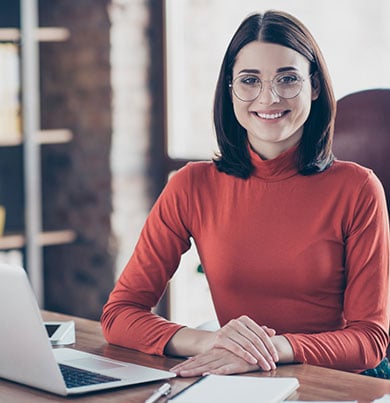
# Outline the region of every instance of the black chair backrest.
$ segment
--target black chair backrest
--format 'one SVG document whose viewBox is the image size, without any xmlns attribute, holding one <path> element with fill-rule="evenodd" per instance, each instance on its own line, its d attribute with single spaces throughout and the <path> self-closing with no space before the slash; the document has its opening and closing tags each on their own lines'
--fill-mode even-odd
<svg viewBox="0 0 390 403">
<path fill-rule="evenodd" d="M 335 156 L 340 159 L 354 161 L 373 170 L 382 182 L 386 192 L 388 207 L 390 207 L 390 89 L 371 89 L 350 94 L 340 99 L 337 103 L 337 110 L 333 148 Z"/>
</svg>

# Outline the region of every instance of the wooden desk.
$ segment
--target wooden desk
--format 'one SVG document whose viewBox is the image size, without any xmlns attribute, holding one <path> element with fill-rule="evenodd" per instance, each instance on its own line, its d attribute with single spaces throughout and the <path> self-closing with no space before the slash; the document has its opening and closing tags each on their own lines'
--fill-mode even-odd
<svg viewBox="0 0 390 403">
<path fill-rule="evenodd" d="M 284 365 L 269 373 L 258 372 L 249 375 L 263 377 L 272 376 L 295 377 L 299 379 L 300 385 L 299 389 L 290 396 L 288 400 L 303 400 L 307 401 L 320 400 L 337 400 L 342 401 L 357 400 L 361 403 L 367 403 L 386 394 L 390 394 L 390 380 L 384 380 L 307 365 Z M 0 379 L 0 402 L 34 403 L 39 402 L 65 402 L 66 400 L 88 402 L 114 402 L 139 403 L 144 401 L 163 382 L 157 382 L 141 385 L 128 387 L 118 390 L 99 392 L 78 397 L 64 398 Z M 76 343 L 73 347 L 82 350 L 106 356 L 111 358 L 164 369 L 168 369 L 178 362 L 178 359 L 151 356 L 131 350 L 109 345 L 105 341 L 101 332 L 100 323 L 93 321 L 43 311 L 44 320 L 65 320 L 74 319 L 76 324 Z M 177 393 L 196 378 L 176 378 L 169 381 L 173 387 L 173 393 Z M 164 403 L 163 398 L 159 402 Z"/>
</svg>

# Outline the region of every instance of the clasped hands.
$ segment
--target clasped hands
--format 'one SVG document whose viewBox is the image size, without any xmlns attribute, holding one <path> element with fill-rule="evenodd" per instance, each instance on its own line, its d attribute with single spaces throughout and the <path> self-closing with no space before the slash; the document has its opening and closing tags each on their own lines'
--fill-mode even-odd
<svg viewBox="0 0 390 403">
<path fill-rule="evenodd" d="M 272 338 L 276 334 L 275 330 L 259 325 L 247 316 L 242 316 L 237 319 L 232 320 L 216 332 L 208 332 L 205 336 L 205 346 L 204 351 L 171 368 L 177 375 L 185 377 L 200 376 L 208 373 L 219 374 L 229 374 L 249 372 L 261 369 L 265 371 L 269 371 L 276 368 L 276 364 L 279 360 L 279 356 Z"/>
</svg>

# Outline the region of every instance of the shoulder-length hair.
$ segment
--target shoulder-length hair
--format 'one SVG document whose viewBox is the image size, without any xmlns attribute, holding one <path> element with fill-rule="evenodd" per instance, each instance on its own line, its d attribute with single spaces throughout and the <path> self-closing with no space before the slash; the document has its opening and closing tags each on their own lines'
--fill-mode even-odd
<svg viewBox="0 0 390 403">
<path fill-rule="evenodd" d="M 299 172 L 304 175 L 308 175 L 324 171 L 331 165 L 334 159 L 332 151 L 332 144 L 336 105 L 328 69 L 318 45 L 306 27 L 294 17 L 286 13 L 278 11 L 268 11 L 263 14 L 254 14 L 249 16 L 243 21 L 234 35 L 226 51 L 221 67 L 216 87 L 214 102 L 214 123 L 219 150 L 213 159 L 219 171 L 242 178 L 248 178 L 254 169 L 249 154 L 246 130 L 239 124 L 234 113 L 229 84 L 232 80 L 233 70 L 237 55 L 244 46 L 253 41 L 259 41 L 281 45 L 293 49 L 305 57 L 310 62 L 310 74 L 316 74 L 320 87 L 320 93 L 318 98 L 312 102 L 310 113 L 305 123 L 302 137 L 297 150 L 297 167 Z"/>
</svg>

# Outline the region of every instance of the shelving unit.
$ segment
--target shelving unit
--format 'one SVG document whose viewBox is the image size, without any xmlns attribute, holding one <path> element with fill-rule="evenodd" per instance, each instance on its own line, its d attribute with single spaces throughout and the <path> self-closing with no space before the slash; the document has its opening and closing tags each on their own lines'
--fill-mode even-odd
<svg viewBox="0 0 390 403">
<path fill-rule="evenodd" d="M 67 230 L 63 230 L 61 231 L 52 231 L 42 232 L 38 235 L 37 239 L 37 243 L 41 246 L 46 246 L 57 245 L 61 244 L 70 243 L 74 241 L 76 237 L 75 231 Z M 16 234 L 12 235 L 5 235 L 0 238 L 0 250 L 18 249 L 26 247 L 26 237 L 21 234 Z"/>
<path fill-rule="evenodd" d="M 35 37 L 34 39 L 40 42 L 53 42 L 64 41 L 68 39 L 70 35 L 69 31 L 63 28 L 51 27 L 39 28 L 39 27 L 35 29 Z M 17 42 L 21 40 L 22 34 L 20 29 L 12 28 L 0 28 L 0 41 L 4 41 Z"/>
<path fill-rule="evenodd" d="M 40 144 L 54 144 L 67 143 L 72 140 L 73 134 L 70 130 L 66 129 L 57 129 L 55 130 L 38 130 L 37 135 L 36 141 Z M 0 139 L 0 147 L 9 146 L 19 146 L 23 144 L 23 139 L 22 135 L 15 136 L 11 136 L 6 139 Z"/>
<path fill-rule="evenodd" d="M 38 0 L 20 0 L 20 27 L 0 27 L 0 42 L 9 42 L 18 43 L 20 47 L 20 73 L 22 85 L 21 98 L 22 134 L 14 134 L 6 138 L 0 139 L 0 147 L 22 148 L 24 211 L 20 211 L 20 215 L 24 217 L 24 226 L 21 233 L 6 232 L 0 239 L 0 250 L 21 249 L 24 254 L 24 263 L 29 275 L 30 280 L 40 306 L 44 307 L 44 285 L 42 255 L 42 247 L 70 243 L 76 239 L 76 233 L 71 230 L 43 231 L 42 219 L 41 180 L 41 145 L 66 143 L 72 140 L 73 134 L 69 129 L 41 130 L 40 123 L 39 63 L 39 42 L 66 41 L 70 35 L 68 29 L 53 27 L 38 28 Z"/>
</svg>

